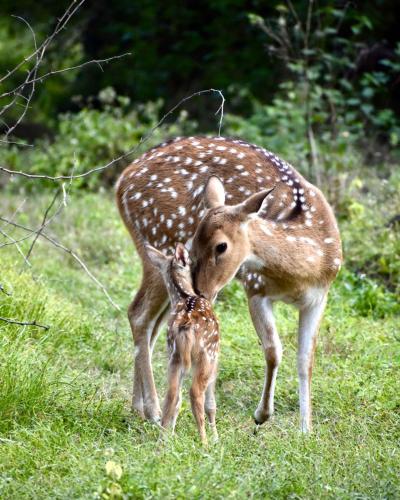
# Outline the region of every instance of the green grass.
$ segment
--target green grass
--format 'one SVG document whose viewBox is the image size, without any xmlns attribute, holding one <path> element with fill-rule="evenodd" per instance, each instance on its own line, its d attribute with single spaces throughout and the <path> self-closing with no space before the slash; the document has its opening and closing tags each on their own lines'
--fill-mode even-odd
<svg viewBox="0 0 400 500">
<path fill-rule="evenodd" d="M 344 270 L 332 290 L 319 341 L 313 385 L 314 433 L 305 437 L 298 432 L 295 313 L 284 305 L 277 308 L 278 324 L 284 346 L 284 356 L 277 383 L 275 417 L 255 434 L 252 415 L 261 393 L 264 363 L 239 285 L 234 283 L 224 291 L 216 309 L 222 325 L 222 348 L 217 389 L 219 443 L 202 450 L 186 396 L 184 400 L 175 436 L 161 442 L 158 428 L 131 416 L 130 403 L 132 368 L 132 342 L 125 310 L 140 280 L 140 265 L 110 197 L 104 194 L 75 196 L 52 230 L 68 246 L 75 248 L 124 311 L 117 311 L 70 257 L 39 241 L 33 252 L 32 269 L 26 268 L 14 247 L 0 248 L 1 268 L 0 282 L 12 297 L 0 292 L 0 316 L 33 320 L 52 326 L 49 330 L 0 324 L 0 498 L 139 498 L 398 498 L 400 494 L 400 394 L 398 388 L 400 345 L 397 317 L 380 306 L 380 314 L 359 314 L 369 308 L 354 307 L 355 287 L 350 270 Z M 166 349 L 164 332 L 158 341 L 154 359 L 154 369 L 160 396 L 165 392 Z M 48 198 L 42 196 L 26 203 L 21 221 L 36 225 Z M 22 200 L 15 196 L 2 199 L 2 213 L 12 213 Z M 105 464 L 111 460 L 122 467 L 122 474 L 107 472 Z M 351 247 L 349 227 L 344 227 L 345 244 Z M 378 294 L 373 300 L 385 300 Z M 26 252 L 29 244 L 21 243 Z"/>
</svg>

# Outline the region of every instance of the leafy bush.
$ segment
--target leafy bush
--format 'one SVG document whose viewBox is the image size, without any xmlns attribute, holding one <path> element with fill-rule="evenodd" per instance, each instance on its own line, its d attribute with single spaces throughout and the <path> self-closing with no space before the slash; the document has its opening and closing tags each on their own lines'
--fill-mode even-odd
<svg viewBox="0 0 400 500">
<path fill-rule="evenodd" d="M 117 96 L 112 88 L 102 90 L 98 97 L 102 105 L 102 109 L 93 109 L 85 107 L 77 113 L 67 113 L 60 116 L 54 141 L 44 140 L 38 141 L 34 148 L 18 149 L 14 146 L 6 150 L 0 148 L 0 162 L 9 168 L 35 174 L 42 174 L 52 176 L 79 174 L 108 163 L 136 147 L 142 138 L 147 136 L 160 120 L 161 100 L 137 106 L 129 111 L 129 98 Z M 96 189 L 103 183 L 110 183 L 121 170 L 122 166 L 128 164 L 136 156 L 150 147 L 161 142 L 166 138 L 193 133 L 197 124 L 188 120 L 186 111 L 182 111 L 174 123 L 164 123 L 152 133 L 141 149 L 132 156 L 123 159 L 109 169 L 74 181 L 74 185 Z"/>
<path fill-rule="evenodd" d="M 354 153 L 354 144 L 360 146 L 364 152 L 379 159 L 382 148 L 377 147 L 378 142 L 395 145 L 400 141 L 400 121 L 387 105 L 390 82 L 394 81 L 399 72 L 400 43 L 393 54 L 393 59 L 382 59 L 377 70 L 364 71 L 360 76 L 357 62 L 362 51 L 368 51 L 366 32 L 372 28 L 372 19 L 349 7 L 338 9 L 331 7 L 313 7 L 313 3 L 309 1 L 308 12 L 297 12 L 292 4 L 276 6 L 277 15 L 267 21 L 253 13 L 249 15 L 250 22 L 265 34 L 268 43 L 267 48 L 270 54 L 276 57 L 278 64 L 284 62 L 287 72 L 271 104 L 266 106 L 257 104 L 250 120 L 250 128 L 246 131 L 245 120 L 236 117 L 230 119 L 230 124 L 240 134 L 253 136 L 257 142 L 263 142 L 263 136 L 269 136 L 271 146 L 280 152 L 288 152 L 288 156 L 311 179 L 321 186 L 331 184 L 332 176 L 351 170 L 356 164 L 358 155 Z"/>
</svg>

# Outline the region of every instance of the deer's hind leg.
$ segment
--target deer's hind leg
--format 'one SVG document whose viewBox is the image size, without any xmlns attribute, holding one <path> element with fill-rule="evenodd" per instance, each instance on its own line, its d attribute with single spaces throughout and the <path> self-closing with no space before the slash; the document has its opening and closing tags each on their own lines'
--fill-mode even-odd
<svg viewBox="0 0 400 500">
<path fill-rule="evenodd" d="M 205 426 L 205 396 L 206 390 L 209 385 L 213 371 L 212 367 L 208 360 L 206 360 L 206 354 L 203 355 L 201 360 L 198 361 L 194 367 L 192 385 L 190 391 L 190 395 L 192 411 L 196 422 L 202 443 L 207 445 L 207 440 Z"/>
<path fill-rule="evenodd" d="M 300 422 L 300 428 L 301 432 L 306 433 L 311 430 L 311 383 L 314 356 L 319 326 L 326 304 L 327 294 L 327 290 L 321 290 L 314 298 L 312 302 L 300 308 L 299 317 L 298 348 L 297 361 L 299 381 Z"/>
<path fill-rule="evenodd" d="M 168 390 L 164 401 L 162 418 L 161 423 L 162 427 L 166 428 L 171 427 L 172 431 L 174 431 L 175 425 L 181 402 L 181 387 L 184 373 L 180 358 L 178 354 L 173 354 L 171 357 L 168 368 Z"/>
<path fill-rule="evenodd" d="M 144 262 L 142 284 L 128 310 L 128 314 L 135 346 L 134 353 L 135 358 L 134 369 L 133 397 L 132 406 L 141 416 L 153 421 L 158 421 L 161 413 L 151 365 L 152 350 L 168 303 L 168 295 L 162 277 L 151 264 Z"/>
<path fill-rule="evenodd" d="M 215 391 L 215 387 L 217 372 L 217 362 L 215 361 L 205 395 L 205 411 L 207 415 L 208 419 L 213 435 L 215 441 L 218 440 L 218 435 L 215 418 L 216 418 L 216 408 Z"/>
</svg>

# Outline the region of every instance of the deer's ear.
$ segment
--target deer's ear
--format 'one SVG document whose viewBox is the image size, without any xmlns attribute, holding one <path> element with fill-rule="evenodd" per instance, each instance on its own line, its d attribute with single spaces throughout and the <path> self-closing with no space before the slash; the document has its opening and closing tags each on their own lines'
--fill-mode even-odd
<svg viewBox="0 0 400 500">
<path fill-rule="evenodd" d="M 222 182 L 219 178 L 215 176 L 211 176 L 208 180 L 205 187 L 204 202 L 206 209 L 214 208 L 219 206 L 223 206 L 225 203 L 225 192 L 224 187 Z"/>
<path fill-rule="evenodd" d="M 156 267 L 161 270 L 165 265 L 168 260 L 168 258 L 161 252 L 149 244 L 145 244 L 145 249 L 148 256 L 152 264 Z"/>
<path fill-rule="evenodd" d="M 175 258 L 178 262 L 178 263 L 184 267 L 190 265 L 190 260 L 188 251 L 185 246 L 181 243 L 178 243 L 175 250 Z"/>
<path fill-rule="evenodd" d="M 256 213 L 260 210 L 262 206 L 264 201 L 268 196 L 274 189 L 274 187 L 271 189 L 262 191 L 254 194 L 250 196 L 245 200 L 241 204 L 237 205 L 237 211 L 242 214 L 246 216 L 251 214 Z"/>
</svg>

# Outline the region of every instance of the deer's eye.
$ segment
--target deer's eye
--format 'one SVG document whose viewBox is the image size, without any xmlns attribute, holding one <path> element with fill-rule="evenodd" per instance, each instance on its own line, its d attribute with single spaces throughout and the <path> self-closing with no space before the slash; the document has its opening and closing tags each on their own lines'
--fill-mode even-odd
<svg viewBox="0 0 400 500">
<path fill-rule="evenodd" d="M 216 247 L 216 254 L 219 255 L 225 252 L 227 248 L 227 243 L 224 242 L 219 244 Z"/>
</svg>

